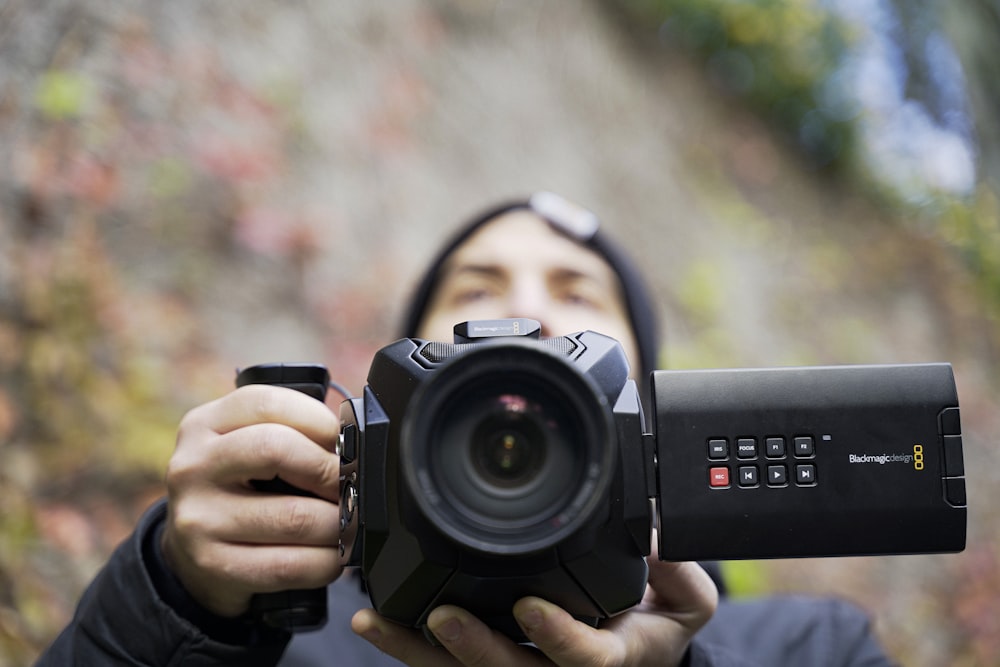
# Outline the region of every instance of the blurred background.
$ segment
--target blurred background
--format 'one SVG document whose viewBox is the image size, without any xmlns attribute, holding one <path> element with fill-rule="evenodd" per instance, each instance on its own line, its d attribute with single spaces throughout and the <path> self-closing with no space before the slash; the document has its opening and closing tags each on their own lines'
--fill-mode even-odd
<svg viewBox="0 0 1000 667">
<path fill-rule="evenodd" d="M 791 591 L 841 595 L 868 608 L 886 648 L 906 666 L 1000 664 L 1000 409 L 1000 119 L 999 0 L 590 0 L 574 3 L 473 0 L 206 3 L 187 0 L 0 0 L 0 667 L 27 664 L 68 620 L 79 593 L 140 514 L 162 491 L 161 478 L 183 412 L 230 389 L 235 368 L 265 361 L 323 361 L 349 389 L 361 389 L 372 352 L 397 337 L 400 302 L 443 235 L 489 203 L 541 189 L 552 189 L 594 210 L 649 271 L 664 309 L 664 367 L 706 367 L 951 361 L 961 396 L 970 502 L 969 546 L 961 555 L 732 563 L 726 569 L 739 596 Z"/>
</svg>

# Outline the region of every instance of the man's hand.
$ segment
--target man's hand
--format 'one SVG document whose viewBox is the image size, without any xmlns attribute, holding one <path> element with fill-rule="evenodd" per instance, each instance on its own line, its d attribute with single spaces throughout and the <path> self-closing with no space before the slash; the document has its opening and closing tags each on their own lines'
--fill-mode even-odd
<svg viewBox="0 0 1000 667">
<path fill-rule="evenodd" d="M 236 616 L 245 612 L 254 593 L 322 587 L 341 574 L 337 547 L 339 526 L 338 489 L 339 459 L 333 452 L 339 435 L 339 419 L 323 403 L 291 389 L 253 384 L 189 412 L 181 422 L 176 448 L 167 470 L 168 516 L 162 543 L 166 559 L 189 593 L 207 609 L 221 616 Z M 318 498 L 263 493 L 251 487 L 251 480 L 270 480 L 276 476 Z"/>
<path fill-rule="evenodd" d="M 554 664 L 563 667 L 671 666 L 679 664 L 691 639 L 712 616 L 718 603 L 718 591 L 707 573 L 697 563 L 671 563 L 658 561 L 655 555 L 649 558 L 650 578 L 643 601 L 636 607 L 614 618 L 595 629 L 577 621 L 561 608 L 537 598 L 525 598 L 516 603 L 513 612 L 523 631 L 537 649 L 518 645 L 488 627 L 465 610 L 448 606 L 436 608 L 428 617 L 428 626 L 442 646 L 434 647 L 419 633 L 390 622 L 369 609 L 358 612 L 351 621 L 353 630 L 382 650 L 412 667 L 436 667 L 450 665 L 473 667 L 531 667 Z"/>
</svg>

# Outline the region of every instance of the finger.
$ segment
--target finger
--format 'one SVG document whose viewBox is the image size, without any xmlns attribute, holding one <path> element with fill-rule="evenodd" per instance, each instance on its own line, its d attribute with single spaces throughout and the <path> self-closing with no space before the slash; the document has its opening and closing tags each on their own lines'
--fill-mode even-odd
<svg viewBox="0 0 1000 667">
<path fill-rule="evenodd" d="M 650 559 L 650 582 L 642 602 L 636 607 L 605 622 L 600 631 L 618 641 L 624 656 L 624 664 L 676 664 L 684 654 L 692 638 L 711 617 L 717 605 L 718 595 L 714 584 L 702 568 L 695 563 L 670 563 L 657 561 L 655 554 Z M 652 656 L 656 657 L 656 663 L 648 663 Z"/>
<path fill-rule="evenodd" d="M 463 665 L 479 667 L 506 667 L 512 665 L 524 666 L 542 664 L 537 653 L 515 643 L 508 637 L 490 628 L 480 620 L 465 610 L 452 606 L 443 606 L 434 609 L 428 617 L 427 624 L 428 628 L 445 649 Z"/>
<path fill-rule="evenodd" d="M 250 480 L 268 480 L 277 476 L 296 487 L 309 491 L 329 500 L 336 500 L 339 496 L 339 457 L 320 447 L 305 434 L 286 425 L 273 423 L 261 423 L 247 426 L 213 437 L 209 443 L 200 442 L 201 447 L 175 452 L 168 473 L 168 481 L 180 485 L 196 485 L 199 480 L 214 485 L 247 487 Z"/>
<path fill-rule="evenodd" d="M 654 555 L 647 559 L 649 563 L 649 576 L 647 589 L 642 605 L 664 610 L 663 612 L 680 623 L 691 632 L 697 631 L 709 620 L 714 613 L 718 603 L 718 591 L 711 578 L 700 565 L 694 562 L 675 562 L 659 561 Z"/>
<path fill-rule="evenodd" d="M 229 576 L 248 585 L 255 593 L 316 588 L 325 586 L 338 577 L 342 571 L 338 549 L 330 547 L 243 545 L 219 545 L 220 567 L 229 568 L 222 570 Z"/>
<path fill-rule="evenodd" d="M 301 432 L 280 424 L 256 424 L 219 436 L 217 444 L 220 479 L 245 485 L 249 479 L 264 480 L 279 477 L 293 486 L 331 500 L 339 499 L 339 456 L 317 446 Z"/>
<path fill-rule="evenodd" d="M 607 666 L 627 664 L 627 646 L 622 637 L 614 633 L 588 626 L 578 621 L 563 609 L 539 598 L 529 597 L 518 600 L 513 609 L 515 618 L 528 639 L 555 664 L 566 667 L 575 667 L 579 665 Z"/>
<path fill-rule="evenodd" d="M 244 544 L 295 545 L 332 547 L 338 545 L 340 510 L 336 504 L 317 498 L 290 495 L 280 496 L 262 495 L 248 490 L 244 495 L 221 493 L 212 495 L 210 500 L 203 496 L 177 500 L 172 509 L 175 525 L 184 532 L 217 541 Z"/>
<path fill-rule="evenodd" d="M 258 593 L 317 588 L 324 587 L 339 576 L 342 570 L 338 549 L 329 547 L 297 547 L 249 545 L 193 540 L 182 549 L 171 543 L 170 536 L 165 534 L 163 548 L 172 569 L 184 583 L 186 589 L 206 608 L 222 616 L 235 616 L 244 612 L 252 595 Z"/>
<path fill-rule="evenodd" d="M 352 630 L 380 650 L 411 667 L 460 667 L 460 663 L 443 648 L 434 646 L 419 632 L 389 621 L 371 609 L 363 609 L 355 614 L 351 622 Z"/>
<path fill-rule="evenodd" d="M 323 403 L 300 392 L 284 387 L 265 385 L 248 385 L 191 411 L 182 423 L 182 427 L 205 428 L 221 434 L 253 424 L 275 423 L 283 424 L 301 432 L 309 438 L 329 451 L 333 451 L 339 438 L 340 425 L 338 416 Z"/>
</svg>

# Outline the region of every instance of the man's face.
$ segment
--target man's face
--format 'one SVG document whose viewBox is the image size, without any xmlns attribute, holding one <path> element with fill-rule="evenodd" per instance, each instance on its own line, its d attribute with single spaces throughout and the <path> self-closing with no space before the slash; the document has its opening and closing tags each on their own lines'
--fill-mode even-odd
<svg viewBox="0 0 1000 667">
<path fill-rule="evenodd" d="M 441 279 L 417 336 L 430 340 L 451 341 L 455 324 L 467 320 L 519 317 L 534 319 L 541 323 L 543 336 L 563 335 L 589 329 L 613 337 L 621 343 L 635 373 L 638 364 L 637 348 L 616 274 L 600 256 L 557 232 L 531 211 L 516 209 L 484 225 L 450 256 L 442 268 Z"/>
</svg>

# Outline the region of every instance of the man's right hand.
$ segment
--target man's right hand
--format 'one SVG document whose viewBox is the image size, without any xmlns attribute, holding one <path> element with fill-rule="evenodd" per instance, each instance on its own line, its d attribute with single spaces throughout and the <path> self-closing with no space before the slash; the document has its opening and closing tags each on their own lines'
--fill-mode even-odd
<svg viewBox="0 0 1000 667">
<path fill-rule="evenodd" d="M 337 546 L 339 534 L 339 458 L 334 452 L 340 431 L 339 417 L 324 404 L 292 389 L 252 384 L 190 411 L 181 422 L 176 448 L 167 469 L 168 517 L 161 545 L 168 563 L 190 595 L 209 611 L 232 618 L 245 612 L 254 593 L 323 587 L 338 577 L 341 571 Z M 271 480 L 276 476 L 319 497 L 270 494 L 254 489 L 251 480 Z"/>
</svg>

